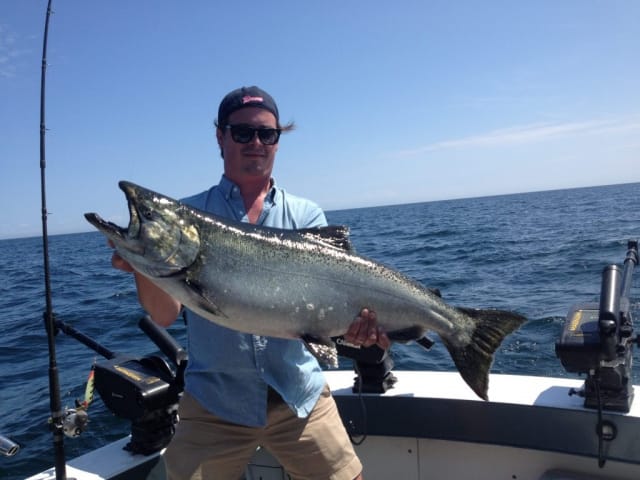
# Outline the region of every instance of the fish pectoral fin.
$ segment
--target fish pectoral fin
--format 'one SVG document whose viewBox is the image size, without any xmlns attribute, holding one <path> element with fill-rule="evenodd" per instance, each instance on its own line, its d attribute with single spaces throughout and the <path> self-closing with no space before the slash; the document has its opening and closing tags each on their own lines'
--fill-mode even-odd
<svg viewBox="0 0 640 480">
<path fill-rule="evenodd" d="M 191 293 L 191 297 L 195 302 L 198 309 L 205 311 L 215 316 L 226 317 L 226 315 L 219 308 L 216 304 L 214 299 L 207 295 L 202 287 L 198 283 L 191 280 L 185 279 L 185 283 L 188 285 L 188 289 Z"/>
<path fill-rule="evenodd" d="M 322 366 L 329 368 L 338 368 L 338 355 L 336 345 L 330 338 L 320 337 L 309 335 L 304 335 L 301 337 L 307 348 L 316 358 Z"/>
<path fill-rule="evenodd" d="M 406 343 L 410 341 L 417 340 L 421 339 L 424 335 L 425 331 L 423 327 L 417 326 L 407 328 L 388 332 L 387 333 L 388 338 L 392 341 L 402 343 Z"/>
<path fill-rule="evenodd" d="M 317 242 L 338 249 L 354 253 L 355 251 L 349 237 L 349 230 L 347 226 L 339 225 L 329 225 L 331 226 L 300 229 L 296 231 L 309 240 Z"/>
</svg>

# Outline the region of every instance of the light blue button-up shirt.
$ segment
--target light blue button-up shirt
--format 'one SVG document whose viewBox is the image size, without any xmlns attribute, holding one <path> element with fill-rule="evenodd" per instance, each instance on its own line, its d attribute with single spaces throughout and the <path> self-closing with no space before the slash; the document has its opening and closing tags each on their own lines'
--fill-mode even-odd
<svg viewBox="0 0 640 480">
<path fill-rule="evenodd" d="M 268 384 L 277 391 L 298 417 L 306 417 L 315 405 L 323 388 L 325 381 L 322 371 L 315 359 L 300 340 L 291 340 L 247 334 L 216 325 L 187 309 L 189 363 L 185 375 L 185 389 L 206 408 L 218 417 L 237 424 L 256 427 L 266 425 L 267 391 Z M 327 224 L 323 211 L 314 203 L 302 198 L 294 196 L 275 186 L 275 182 L 265 199 L 263 210 L 258 220 L 259 225 L 278 228 L 293 229 L 323 226 Z M 237 221 L 249 222 L 239 187 L 223 176 L 219 184 L 203 192 L 181 201 L 202 210 Z"/>
</svg>

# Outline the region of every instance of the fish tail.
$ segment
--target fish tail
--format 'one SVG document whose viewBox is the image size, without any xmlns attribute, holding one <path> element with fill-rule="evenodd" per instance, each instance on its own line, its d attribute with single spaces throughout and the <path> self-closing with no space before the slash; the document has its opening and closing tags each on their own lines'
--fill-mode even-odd
<svg viewBox="0 0 640 480">
<path fill-rule="evenodd" d="M 456 343 L 450 339 L 441 338 L 447 348 L 462 377 L 476 394 L 484 400 L 488 400 L 488 376 L 493 360 L 494 354 L 506 336 L 518 328 L 526 319 L 522 316 L 512 312 L 497 310 L 484 310 L 465 308 L 458 308 L 464 315 L 469 317 L 474 326 L 467 344 Z"/>
</svg>

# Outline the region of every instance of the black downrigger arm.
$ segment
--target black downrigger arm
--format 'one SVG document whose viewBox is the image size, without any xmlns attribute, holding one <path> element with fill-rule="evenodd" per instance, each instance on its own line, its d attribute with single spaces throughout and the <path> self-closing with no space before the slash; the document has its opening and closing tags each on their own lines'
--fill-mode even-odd
<svg viewBox="0 0 640 480">
<path fill-rule="evenodd" d="M 69 325 L 60 320 L 54 315 L 54 325 L 56 329 L 56 334 L 60 331 L 73 338 L 102 356 L 107 359 L 113 359 L 117 354 L 103 346 L 91 338 Z"/>
</svg>

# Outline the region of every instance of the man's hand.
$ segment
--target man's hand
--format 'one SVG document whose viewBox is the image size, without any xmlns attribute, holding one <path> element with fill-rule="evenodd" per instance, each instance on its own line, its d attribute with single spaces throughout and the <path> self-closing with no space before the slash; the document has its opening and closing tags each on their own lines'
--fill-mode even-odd
<svg viewBox="0 0 640 480">
<path fill-rule="evenodd" d="M 129 263 L 125 260 L 114 250 L 111 261 L 113 267 L 120 270 L 131 273 L 135 271 L 134 270 Z M 111 248 L 115 248 L 115 246 L 111 240 L 108 240 L 108 244 Z"/>
<path fill-rule="evenodd" d="M 344 335 L 344 339 L 351 344 L 364 347 L 368 347 L 375 344 L 385 350 L 390 348 L 391 343 L 385 332 L 377 323 L 376 312 L 364 307 Z"/>
</svg>

